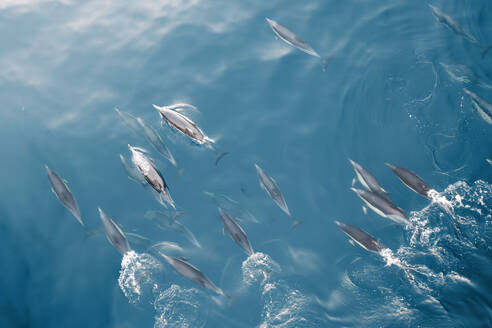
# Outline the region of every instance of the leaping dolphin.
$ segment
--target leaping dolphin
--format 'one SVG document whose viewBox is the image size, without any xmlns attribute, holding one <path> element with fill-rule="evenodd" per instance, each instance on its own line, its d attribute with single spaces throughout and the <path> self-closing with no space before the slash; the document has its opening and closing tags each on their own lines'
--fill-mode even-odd
<svg viewBox="0 0 492 328">
<path fill-rule="evenodd" d="M 371 252 L 380 253 L 384 248 L 375 238 L 364 231 L 352 225 L 339 222 L 340 221 L 334 221 L 339 227 L 350 239 L 352 241 L 356 243 L 363 248 Z"/>
<path fill-rule="evenodd" d="M 249 257 L 253 254 L 253 250 L 251 245 L 248 239 L 246 234 L 240 225 L 231 217 L 219 207 L 218 209 L 224 228 L 230 234 L 232 238 L 246 253 Z"/>
<path fill-rule="evenodd" d="M 302 222 L 295 220 L 292 216 L 285 200 L 276 183 L 274 179 L 265 172 L 262 168 L 255 164 L 256 171 L 259 179 L 260 187 L 265 190 L 278 206 L 281 210 L 285 212 L 293 221 L 292 228 Z"/>
<path fill-rule="evenodd" d="M 108 216 L 98 207 L 99 214 L 108 240 L 123 256 L 127 252 L 131 250 L 127 239 L 125 235 L 119 226 Z"/>
<path fill-rule="evenodd" d="M 368 206 L 370 208 L 375 212 L 381 216 L 390 219 L 395 222 L 399 224 L 405 225 L 410 225 L 410 221 L 401 208 L 396 206 L 389 200 L 371 191 L 362 190 L 354 188 L 351 188 Z"/>
<path fill-rule="evenodd" d="M 196 283 L 204 288 L 212 291 L 220 295 L 225 296 L 222 290 L 213 284 L 202 272 L 185 260 L 177 258 L 170 257 L 161 252 L 159 253 L 166 261 L 175 271 L 183 276 L 188 279 Z"/>
<path fill-rule="evenodd" d="M 85 226 L 81 216 L 80 210 L 76 200 L 73 195 L 66 183 L 57 173 L 53 171 L 46 165 L 45 166 L 52 189 L 51 189 L 56 196 L 65 208 L 67 208 L 81 225 L 85 228 Z"/>
<path fill-rule="evenodd" d="M 145 150 L 129 145 L 128 146 L 132 154 L 132 161 L 139 172 L 143 175 L 145 179 L 153 188 L 171 207 L 175 208 L 174 202 L 170 195 L 168 187 L 161 173 L 157 169 L 152 162 L 148 157 L 144 155 Z"/>
</svg>

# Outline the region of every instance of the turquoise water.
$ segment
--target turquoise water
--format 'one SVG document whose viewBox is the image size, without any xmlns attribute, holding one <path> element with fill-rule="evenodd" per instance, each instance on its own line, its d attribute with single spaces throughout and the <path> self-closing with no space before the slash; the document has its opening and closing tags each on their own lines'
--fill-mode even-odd
<svg viewBox="0 0 492 328">
<path fill-rule="evenodd" d="M 491 239 L 492 167 L 485 159 L 492 159 L 492 126 L 477 109 L 464 87 L 492 105 L 492 51 L 482 56 L 482 50 L 492 43 L 492 3 L 488 1 L 436 1 L 432 4 L 453 19 L 456 25 L 437 20 L 427 3 L 418 1 L 119 1 L 33 1 L 11 0 L 0 3 L 0 29 L 3 39 L 0 49 L 0 132 L 3 156 L 0 162 L 0 264 L 0 327 L 492 327 Z M 162 229 L 144 213 L 165 210 L 146 189 L 128 178 L 118 154 L 131 158 L 127 144 L 147 148 L 166 180 L 180 215 L 177 219 L 195 235 L 200 248 L 182 233 Z M 403 228 L 369 210 L 365 216 L 360 199 L 349 189 L 354 175 L 347 158 L 353 159 L 373 173 L 418 229 Z M 218 151 L 230 153 L 215 166 L 214 152 L 187 139 L 161 122 L 152 104 L 166 105 L 187 102 L 199 108 L 189 116 L 212 138 Z M 186 257 L 228 295 L 223 299 L 176 274 L 149 246 L 165 241 L 176 257 Z M 256 253 L 249 257 L 223 231 L 215 202 L 204 191 L 236 200 L 230 208 L 246 218 L 241 223 Z M 383 163 L 400 164 L 416 173 L 453 204 L 454 217 L 405 187 Z M 85 239 L 83 228 L 52 194 L 44 164 L 65 178 L 79 205 L 87 229 L 100 231 Z M 178 163 L 175 168 L 116 114 L 115 108 L 141 118 L 158 132 Z M 370 233 L 390 250 L 380 256 L 350 244 L 333 221 L 348 222 Z M 264 18 L 268 17 L 288 27 L 328 60 L 324 73 L 321 61 L 277 40 Z M 125 230 L 133 250 L 123 257 L 105 238 L 96 207 L 100 207 Z M 259 186 L 255 162 L 275 179 L 294 217 L 304 222 L 291 230 L 292 221 Z"/>
</svg>

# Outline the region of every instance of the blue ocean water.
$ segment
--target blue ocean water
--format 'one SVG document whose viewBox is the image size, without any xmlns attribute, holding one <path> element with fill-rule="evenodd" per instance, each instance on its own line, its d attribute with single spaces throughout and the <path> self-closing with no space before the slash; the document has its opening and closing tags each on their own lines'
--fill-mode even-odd
<svg viewBox="0 0 492 328">
<path fill-rule="evenodd" d="M 492 1 L 431 1 L 453 21 L 437 17 L 425 1 L 205 1 L 197 0 L 133 1 L 9 0 L 0 2 L 0 32 L 0 134 L 2 142 L 0 204 L 0 327 L 492 327 L 492 186 L 492 125 L 463 88 L 492 104 L 492 52 L 481 53 L 492 41 Z M 177 219 L 195 235 L 199 247 L 181 231 L 163 230 L 145 215 L 149 211 L 166 211 L 143 186 L 129 179 L 118 154 L 130 161 L 129 144 L 146 148 L 165 178 L 178 210 L 183 212 Z M 347 159 L 352 158 L 373 173 L 411 220 L 414 228 L 399 226 L 369 210 L 365 215 L 360 200 L 350 189 L 354 173 Z M 152 104 L 165 105 L 185 102 L 199 108 L 189 114 L 225 155 L 216 166 L 214 152 L 189 140 L 161 122 Z M 160 249 L 188 259 L 228 295 L 223 299 L 175 273 L 151 246 L 161 242 Z M 451 203 L 454 216 L 405 187 L 383 163 L 394 163 L 414 171 Z M 82 227 L 51 192 L 45 164 L 66 180 L 78 203 L 87 229 L 99 231 L 86 239 Z M 213 194 L 238 214 L 255 252 L 250 258 L 223 231 L 216 204 Z M 118 116 L 114 107 L 142 119 L 157 131 L 177 161 L 176 168 Z M 277 40 L 264 18 L 268 17 L 288 27 L 328 60 L 324 72 L 320 60 Z M 380 255 L 349 244 L 334 220 L 353 224 L 377 238 L 387 249 Z M 104 236 L 98 206 L 120 224 L 134 250 L 122 257 Z M 291 230 L 292 221 L 259 186 L 255 162 L 276 180 L 294 218 L 304 222 Z"/>
</svg>

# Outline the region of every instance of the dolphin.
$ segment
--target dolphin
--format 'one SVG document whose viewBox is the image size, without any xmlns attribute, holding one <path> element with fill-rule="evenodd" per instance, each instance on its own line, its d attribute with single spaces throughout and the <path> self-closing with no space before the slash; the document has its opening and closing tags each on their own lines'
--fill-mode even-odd
<svg viewBox="0 0 492 328">
<path fill-rule="evenodd" d="M 446 26 L 450 29 L 456 34 L 465 38 L 470 42 L 478 44 L 476 38 L 467 31 L 457 22 L 451 17 L 443 12 L 435 6 L 429 4 L 433 14 L 437 22 L 442 24 Z"/>
<path fill-rule="evenodd" d="M 436 203 L 451 216 L 454 218 L 454 211 L 451 202 L 447 200 L 444 196 L 442 196 L 435 190 L 430 188 L 424 180 L 419 177 L 414 173 L 404 168 L 400 167 L 387 163 L 386 164 L 405 185 L 416 193 Z"/>
<path fill-rule="evenodd" d="M 124 255 L 127 252 L 131 250 L 127 239 L 124 233 L 121 229 L 116 222 L 115 222 L 100 209 L 102 208 L 98 208 L 99 214 L 108 240 L 114 247 L 120 251 L 120 253 Z"/>
<path fill-rule="evenodd" d="M 251 245 L 244 231 L 240 225 L 232 218 L 219 207 L 218 209 L 224 228 L 231 236 L 234 241 L 245 251 L 248 256 L 250 256 L 254 253 Z"/>
<path fill-rule="evenodd" d="M 374 176 L 363 167 L 361 165 L 350 159 L 349 160 L 354 170 L 359 181 L 366 189 L 378 194 L 384 198 L 388 198 L 386 190 L 381 187 L 381 186 Z"/>
<path fill-rule="evenodd" d="M 168 125 L 190 138 L 194 142 L 199 145 L 202 145 L 216 153 L 216 167 L 221 158 L 230 153 L 227 152 L 218 152 L 214 146 L 215 141 L 204 134 L 204 132 L 190 119 L 182 113 L 181 113 L 179 109 L 187 106 L 190 108 L 195 108 L 194 106 L 186 104 L 177 104 L 169 106 L 164 106 L 160 107 L 154 104 L 153 107 L 158 111 L 161 116 L 161 119 L 166 121 Z"/>
<path fill-rule="evenodd" d="M 414 173 L 404 168 L 400 167 L 387 163 L 385 163 L 394 173 L 405 185 L 416 193 L 426 198 L 430 199 L 429 192 L 431 189 L 424 180 L 419 177 Z"/>
<path fill-rule="evenodd" d="M 259 223 L 259 222 L 256 218 L 250 211 L 245 208 L 243 208 L 239 202 L 225 195 L 221 194 L 215 194 L 211 192 L 207 191 L 202 191 L 205 195 L 213 199 L 216 204 L 216 206 L 221 208 L 226 211 L 230 214 L 234 216 L 237 221 L 241 222 L 246 221 L 250 222 Z"/>
<path fill-rule="evenodd" d="M 189 241 L 198 248 L 202 247 L 198 241 L 195 236 L 187 227 L 177 220 L 178 216 L 185 212 L 175 212 L 170 215 L 157 211 L 147 211 L 144 215 L 145 218 L 150 220 L 156 222 L 157 227 L 162 230 L 168 231 L 172 231 L 183 235 Z"/>
<path fill-rule="evenodd" d="M 483 47 L 479 43 L 475 37 L 466 30 L 457 22 L 453 18 L 447 14 L 443 12 L 438 8 L 430 4 L 428 4 L 431 9 L 434 16 L 437 22 L 442 24 L 446 26 L 457 35 L 464 37 L 466 39 L 472 43 L 477 44 L 481 48 L 482 52 L 482 59 L 488 51 L 492 46 Z"/>
<path fill-rule="evenodd" d="M 136 118 L 132 115 L 126 112 L 124 112 L 115 107 L 114 109 L 121 118 L 125 124 L 126 125 L 132 129 L 137 135 L 143 135 L 143 132 L 141 127 Z"/>
<path fill-rule="evenodd" d="M 352 225 L 339 222 L 340 221 L 334 221 L 339 227 L 350 239 L 352 241 L 356 243 L 360 246 L 368 251 L 379 253 L 385 248 L 373 237 L 364 231 Z"/>
<path fill-rule="evenodd" d="M 140 148 L 129 145 L 128 146 L 132 154 L 132 161 L 139 172 L 143 175 L 145 179 L 153 188 L 169 205 L 175 209 L 175 205 L 172 199 L 167 185 L 162 175 L 156 168 L 151 160 L 144 154 L 144 150 Z"/>
<path fill-rule="evenodd" d="M 293 227 L 301 222 L 295 220 L 292 216 L 284 198 L 279 189 L 274 179 L 267 174 L 262 168 L 255 164 L 256 171 L 259 179 L 260 187 L 265 190 L 278 206 L 283 211 L 293 220 Z"/>
<path fill-rule="evenodd" d="M 177 165 L 176 161 L 174 157 L 165 144 L 160 136 L 152 127 L 147 125 L 142 119 L 138 116 L 137 121 L 143 130 L 143 131 L 148 142 L 153 145 L 153 147 L 167 159 L 172 165 L 176 167 Z"/>
<path fill-rule="evenodd" d="M 465 88 L 463 90 L 469 95 L 471 99 L 475 109 L 479 112 L 480 115 L 487 123 L 492 124 L 492 105 L 487 102 L 476 94 L 472 92 Z"/>
<path fill-rule="evenodd" d="M 362 190 L 354 188 L 351 188 L 368 206 L 370 208 L 375 212 L 381 216 L 390 219 L 395 222 L 404 225 L 409 225 L 410 221 L 401 208 L 397 207 L 390 201 L 371 191 Z"/>
<path fill-rule="evenodd" d="M 311 46 L 301 39 L 286 27 L 269 18 L 265 17 L 265 19 L 277 37 L 286 43 L 308 54 L 318 58 L 322 58 Z"/>
<path fill-rule="evenodd" d="M 67 208 L 81 225 L 85 228 L 85 226 L 81 216 L 80 210 L 76 200 L 73 195 L 66 183 L 57 173 L 53 171 L 46 165 L 45 166 L 52 189 L 51 189 L 56 196 L 65 208 Z"/>
<path fill-rule="evenodd" d="M 199 127 L 190 119 L 183 114 L 178 111 L 173 109 L 166 106 L 160 107 L 154 104 L 153 106 L 160 114 L 162 119 L 166 121 L 169 125 L 181 133 L 189 137 L 196 143 L 200 145 L 208 145 L 208 147 L 214 147 L 210 144 L 214 143 L 214 140 L 207 137 Z"/>
<path fill-rule="evenodd" d="M 196 283 L 204 288 L 212 291 L 220 295 L 225 296 L 222 290 L 213 284 L 202 272 L 192 265 L 183 259 L 176 258 L 170 257 L 161 252 L 160 254 L 171 267 L 178 273 L 190 280 Z"/>
</svg>

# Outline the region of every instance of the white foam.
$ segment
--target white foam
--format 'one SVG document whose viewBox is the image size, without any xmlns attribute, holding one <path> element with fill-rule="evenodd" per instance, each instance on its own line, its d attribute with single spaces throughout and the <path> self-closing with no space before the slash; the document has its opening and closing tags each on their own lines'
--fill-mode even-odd
<svg viewBox="0 0 492 328">
<path fill-rule="evenodd" d="M 151 291 L 157 286 L 154 274 L 162 271 L 162 266 L 155 258 L 150 255 L 145 253 L 139 254 L 132 250 L 124 254 L 121 264 L 121 268 L 118 282 L 121 289 L 131 304 L 139 302 L 144 298 L 150 297 L 152 293 Z"/>
</svg>

